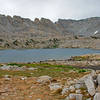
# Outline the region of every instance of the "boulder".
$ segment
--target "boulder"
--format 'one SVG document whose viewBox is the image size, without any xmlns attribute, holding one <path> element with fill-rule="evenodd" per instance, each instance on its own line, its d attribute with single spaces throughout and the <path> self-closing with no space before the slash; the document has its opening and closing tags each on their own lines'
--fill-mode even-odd
<svg viewBox="0 0 100 100">
<path fill-rule="evenodd" d="M 98 85 L 96 89 L 96 92 L 100 93 L 100 85 Z"/>
<path fill-rule="evenodd" d="M 95 70 L 91 70 L 90 76 L 91 75 L 92 77 L 96 76 L 96 71 Z"/>
<path fill-rule="evenodd" d="M 96 93 L 93 99 L 94 100 L 100 100 L 100 93 Z"/>
<path fill-rule="evenodd" d="M 88 75 L 87 79 L 86 77 L 84 81 L 88 91 L 91 96 L 95 95 L 95 87 L 92 76 L 90 75 Z"/>
<path fill-rule="evenodd" d="M 97 79 L 98 85 L 100 85 L 100 74 L 98 74 Z"/>
</svg>

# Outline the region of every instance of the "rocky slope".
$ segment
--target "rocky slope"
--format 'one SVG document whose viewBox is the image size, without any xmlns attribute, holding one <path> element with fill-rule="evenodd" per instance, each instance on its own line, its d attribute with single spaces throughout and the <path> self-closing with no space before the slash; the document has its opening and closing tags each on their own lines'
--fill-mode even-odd
<svg viewBox="0 0 100 100">
<path fill-rule="evenodd" d="M 91 72 L 85 69 L 84 70 L 75 68 L 76 67 L 68 66 L 57 65 L 43 64 L 36 64 L 38 63 L 32 64 L 24 64 L 10 63 L 8 64 L 0 64 L 0 100 L 36 100 L 65 100 L 66 96 L 67 96 L 67 92 L 65 87 L 68 86 L 70 87 L 72 83 L 73 83 L 77 80 L 75 79 L 79 79 L 85 75 L 89 74 Z"/>
<path fill-rule="evenodd" d="M 68 48 L 72 47 L 87 48 L 93 48 L 100 49 L 100 45 L 99 47 L 100 42 L 99 37 L 100 37 L 99 32 L 100 34 L 100 18 L 98 17 L 91 18 L 80 20 L 70 20 L 60 19 L 56 22 L 55 23 L 48 19 L 43 18 L 39 19 L 37 18 L 33 21 L 27 18 L 22 18 L 19 16 L 15 16 L 11 17 L 11 16 L 0 15 L 0 48 L 55 48 L 59 47 L 60 48 L 64 48 L 68 47 Z"/>
<path fill-rule="evenodd" d="M 0 100 L 23 100 L 100 100 L 100 70 L 93 70 L 87 69 L 89 70 L 83 69 L 81 69 L 70 66 L 53 65 L 45 64 L 41 64 L 38 67 L 36 63 L 34 67 L 33 65 L 35 64 L 23 64 L 11 63 L 9 64 L 1 64 L 0 69 Z"/>
</svg>

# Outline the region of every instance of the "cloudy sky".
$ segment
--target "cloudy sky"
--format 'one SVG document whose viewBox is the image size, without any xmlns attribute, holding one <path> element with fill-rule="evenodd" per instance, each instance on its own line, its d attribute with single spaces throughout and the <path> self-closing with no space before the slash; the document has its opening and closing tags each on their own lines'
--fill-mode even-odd
<svg viewBox="0 0 100 100">
<path fill-rule="evenodd" d="M 36 17 L 40 18 L 42 17 L 51 19 L 51 20 L 55 21 L 59 18 L 66 19 L 81 19 L 89 17 L 100 16 L 100 0 L 0 0 L 0 14 L 11 15 L 11 16 L 16 15 L 23 16 L 21 17 L 31 18 L 33 21 Z"/>
</svg>

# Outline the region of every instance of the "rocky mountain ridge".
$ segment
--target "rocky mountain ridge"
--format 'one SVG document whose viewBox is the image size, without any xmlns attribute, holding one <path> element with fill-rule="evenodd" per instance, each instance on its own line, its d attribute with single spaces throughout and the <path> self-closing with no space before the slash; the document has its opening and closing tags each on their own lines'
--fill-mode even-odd
<svg viewBox="0 0 100 100">
<path fill-rule="evenodd" d="M 45 32 L 53 34 L 57 33 L 60 34 L 69 34 L 67 33 L 71 34 L 72 33 L 73 35 L 77 35 L 90 36 L 95 34 L 95 32 L 99 33 L 100 29 L 99 26 L 100 28 L 100 17 L 93 17 L 85 19 L 79 20 L 74 20 L 58 19 L 58 21 L 54 23 L 50 20 L 45 18 L 40 18 L 42 19 L 35 18 L 35 20 L 33 21 L 27 18 L 23 18 L 19 16 L 15 16 L 11 17 L 11 16 L 0 15 L 0 33 L 2 34 L 3 32 L 8 33 L 9 33 L 10 36 L 10 33 L 14 33 L 12 35 L 17 32 L 21 32 L 20 34 L 24 32 L 32 33 L 31 32 L 34 34 L 35 33 L 41 33 L 38 31 L 41 31 L 45 33 Z"/>
<path fill-rule="evenodd" d="M 99 40 L 95 40 L 95 39 L 99 39 L 100 35 L 100 17 L 94 17 L 81 20 L 70 20 L 60 19 L 56 22 L 52 22 L 51 20 L 44 18 L 39 19 L 37 18 L 33 21 L 27 18 L 23 18 L 19 16 L 15 16 L 11 17 L 11 16 L 0 15 L 0 40 L 1 48 L 38 48 L 48 48 L 65 47 L 63 48 L 70 47 L 74 47 L 91 48 L 91 43 L 94 44 L 92 43 L 95 43 L 98 49 Z"/>
</svg>

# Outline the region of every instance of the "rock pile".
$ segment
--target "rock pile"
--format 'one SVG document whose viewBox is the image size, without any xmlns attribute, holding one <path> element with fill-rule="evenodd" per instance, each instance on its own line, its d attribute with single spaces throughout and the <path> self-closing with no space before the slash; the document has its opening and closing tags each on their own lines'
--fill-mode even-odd
<svg viewBox="0 0 100 100">
<path fill-rule="evenodd" d="M 25 69 L 26 68 L 15 66 L 17 65 L 10 66 L 12 65 L 2 65 L 4 66 L 0 67 L 1 70 L 13 70 L 20 71 Z"/>
<path fill-rule="evenodd" d="M 71 79 L 68 84 L 68 80 L 66 84 L 61 84 L 60 82 L 56 82 L 50 81 L 51 79 L 52 81 L 51 77 L 47 76 L 42 76 L 41 80 L 43 78 L 43 82 L 44 82 L 44 78 L 43 77 L 47 77 L 45 78 L 45 82 L 47 82 L 48 82 L 49 79 L 49 81 L 49 85 L 48 85 L 51 92 L 52 93 L 59 93 L 63 96 L 64 96 L 65 99 L 63 100 L 100 100 L 100 74 L 95 72 L 94 69 L 90 74 L 86 75 L 83 77 L 79 79 L 71 80 L 74 81 L 70 83 Z M 48 80 L 46 81 L 46 78 Z"/>
<path fill-rule="evenodd" d="M 91 74 L 86 75 L 78 80 L 77 81 L 76 83 L 75 83 L 67 89 L 67 92 L 66 90 L 64 94 L 62 91 L 62 95 L 68 93 L 68 94 L 65 100 L 93 100 L 91 99 L 96 100 L 100 100 L 100 74 L 98 74 L 94 71 L 92 71 Z M 73 85 L 73 92 L 70 87 L 72 87 Z M 65 89 L 66 88 L 63 88 L 63 92 Z"/>
<path fill-rule="evenodd" d="M 96 100 L 100 100 L 99 96 L 100 98 L 100 74 L 98 74 L 94 71 L 92 71 L 91 74 L 86 75 L 78 80 L 76 81 L 78 82 L 76 82 L 71 86 L 67 89 L 67 92 L 66 90 L 64 94 L 62 91 L 62 95 L 68 93 L 68 94 L 65 100 L 93 100 L 91 99 Z M 73 85 L 73 92 L 70 87 L 72 87 Z M 66 88 L 63 88 L 63 92 L 65 89 Z"/>
<path fill-rule="evenodd" d="M 20 67 L 16 65 L 4 65 L 0 67 L 0 70 L 7 70 L 12 71 L 10 70 L 14 71 L 18 71 L 31 70 L 36 70 L 38 68 L 28 67 L 24 66 Z"/>
</svg>

